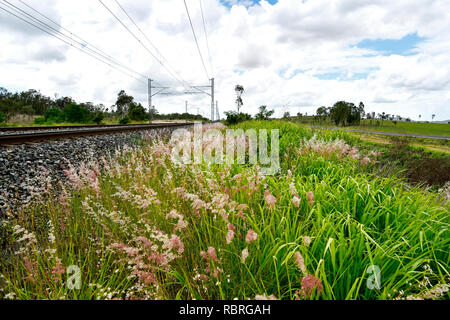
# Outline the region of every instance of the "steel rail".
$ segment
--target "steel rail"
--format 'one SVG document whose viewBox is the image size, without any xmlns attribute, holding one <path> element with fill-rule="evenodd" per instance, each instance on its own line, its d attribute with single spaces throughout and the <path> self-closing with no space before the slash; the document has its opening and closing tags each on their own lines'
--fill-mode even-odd
<svg viewBox="0 0 450 320">
<path fill-rule="evenodd" d="M 16 134 L 0 135 L 0 145 L 18 144 L 50 140 L 71 138 L 75 137 L 88 136 L 108 134 L 134 131 L 155 130 L 153 129 L 175 128 L 193 125 L 195 123 L 172 123 L 170 124 L 163 124 L 141 125 L 126 126 L 120 127 L 114 126 L 114 128 L 103 127 L 103 128 L 80 130 L 70 130 L 46 132 L 32 133 Z"/>
<path fill-rule="evenodd" d="M 75 129 L 92 128 L 125 127 L 133 127 L 145 125 L 143 124 L 122 124 L 108 125 L 104 124 L 102 125 L 75 125 L 53 126 L 41 126 L 7 127 L 0 127 L 0 132 L 27 131 L 53 130 L 68 129 Z M 153 123 L 155 124 L 144 124 L 150 126 L 159 125 L 170 125 L 174 123 Z"/>
</svg>

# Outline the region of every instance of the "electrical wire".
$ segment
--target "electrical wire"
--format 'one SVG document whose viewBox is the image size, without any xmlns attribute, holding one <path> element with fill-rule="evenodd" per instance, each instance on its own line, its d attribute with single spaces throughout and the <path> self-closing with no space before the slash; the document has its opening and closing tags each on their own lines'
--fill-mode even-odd
<svg viewBox="0 0 450 320">
<path fill-rule="evenodd" d="M 158 62 L 175 80 L 179 82 L 184 86 L 183 82 L 174 75 L 164 64 L 158 57 L 156 57 L 154 53 L 146 46 L 122 21 L 105 3 L 101 0 L 98 0 L 103 6 L 120 24 L 132 35 L 135 40 L 139 42 L 144 49 L 156 60 L 158 61 Z"/>
<path fill-rule="evenodd" d="M 13 12 L 10 11 L 1 6 L 0 5 L 0 9 L 10 14 L 28 24 L 46 33 L 51 36 L 56 38 L 68 45 L 82 52 L 103 63 L 118 71 L 143 83 L 147 83 L 144 81 L 136 77 L 131 74 L 124 71 L 109 63 L 78 47 L 58 36 L 39 26 L 32 22 L 31 22 L 25 18 L 19 16 Z M 4 4 L 0 4 L 6 7 L 12 9 Z"/>
<path fill-rule="evenodd" d="M 207 50 L 209 59 L 210 68 L 213 78 L 214 76 L 214 70 L 212 62 L 212 56 L 211 58 L 209 43 L 206 28 L 203 9 L 202 0 L 199 0 L 200 7 L 201 11 L 203 27 L 204 32 L 206 41 Z"/>
<path fill-rule="evenodd" d="M 184 0 L 185 7 L 190 24 L 196 44 L 204 70 L 209 81 L 210 79 L 210 78 L 204 62 L 203 56 L 202 56 L 200 48 L 198 42 L 195 32 L 192 22 L 189 12 L 188 6 L 187 5 L 186 0 Z"/>
</svg>

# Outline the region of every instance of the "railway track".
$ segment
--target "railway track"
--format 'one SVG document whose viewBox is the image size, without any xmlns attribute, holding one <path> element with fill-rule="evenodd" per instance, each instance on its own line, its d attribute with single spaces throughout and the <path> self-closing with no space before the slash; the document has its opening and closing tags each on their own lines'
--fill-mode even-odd
<svg viewBox="0 0 450 320">
<path fill-rule="evenodd" d="M 0 127 L 0 133 L 20 131 L 31 131 L 52 130 L 78 129 L 86 129 L 93 128 L 91 129 L 100 128 L 125 127 L 134 127 L 146 125 L 149 126 L 168 125 L 177 124 L 179 123 L 156 123 L 154 124 L 127 124 L 105 125 L 83 125 L 49 126 L 30 126 L 24 127 L 26 126 L 20 127 Z M 187 123 L 182 123 L 185 124 Z"/>
<path fill-rule="evenodd" d="M 160 124 L 130 125 L 105 125 L 73 126 L 38 127 L 6 127 L 0 128 L 0 132 L 7 132 L 7 134 L 0 134 L 0 145 L 5 145 L 26 143 L 51 140 L 72 138 L 76 137 L 97 135 L 135 131 L 151 130 L 158 129 L 183 127 L 186 126 L 193 125 L 193 123 L 162 123 Z"/>
</svg>

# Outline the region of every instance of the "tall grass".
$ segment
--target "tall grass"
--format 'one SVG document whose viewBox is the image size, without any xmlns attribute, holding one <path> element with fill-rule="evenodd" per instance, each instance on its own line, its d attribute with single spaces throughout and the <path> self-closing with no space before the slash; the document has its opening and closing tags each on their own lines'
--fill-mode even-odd
<svg viewBox="0 0 450 320">
<path fill-rule="evenodd" d="M 369 174 L 368 169 L 376 159 L 376 155 L 363 155 L 355 147 L 359 140 L 342 132 L 306 129 L 284 122 L 248 122 L 236 126 L 243 129 L 280 129 L 281 173 L 275 177 L 262 177 L 258 168 L 245 165 L 175 165 L 170 158 L 170 144 L 163 139 L 157 142 L 145 141 L 141 148 L 127 150 L 119 156 L 101 160 L 101 169 L 95 164 L 67 173 L 71 180 L 57 197 L 51 194 L 31 211 L 21 213 L 17 219 L 2 225 L 2 241 L 9 253 L 2 254 L 0 274 L 4 277 L 0 297 L 27 299 L 250 299 L 273 296 L 279 299 L 377 299 L 448 298 L 449 205 L 438 194 L 410 186 L 396 177 L 382 178 Z M 65 266 L 76 265 L 81 268 L 82 285 L 80 290 L 70 290 L 66 285 Z M 373 277 L 372 266 L 379 266 L 381 279 L 379 290 L 368 285 Z M 345 151 L 336 149 L 340 145 Z"/>
</svg>

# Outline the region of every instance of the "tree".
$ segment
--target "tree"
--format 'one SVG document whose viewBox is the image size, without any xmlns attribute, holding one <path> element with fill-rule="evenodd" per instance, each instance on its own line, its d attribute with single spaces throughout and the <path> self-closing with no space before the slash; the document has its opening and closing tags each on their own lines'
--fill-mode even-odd
<svg viewBox="0 0 450 320">
<path fill-rule="evenodd" d="M 234 111 L 228 111 L 224 113 L 227 117 L 226 121 L 224 122 L 228 125 L 238 124 L 238 123 L 246 121 L 251 120 L 251 115 L 243 113 L 238 113 Z"/>
<path fill-rule="evenodd" d="M 237 97 L 236 101 L 237 107 L 237 112 L 239 115 L 240 111 L 240 110 L 243 105 L 242 95 L 244 92 L 245 91 L 243 86 L 238 84 L 237 86 L 236 84 L 235 90 Z"/>
<path fill-rule="evenodd" d="M 128 113 L 130 104 L 134 101 L 134 98 L 131 96 L 127 95 L 125 91 L 123 90 L 121 90 L 118 94 L 117 100 L 115 106 L 116 106 L 116 110 L 119 115 L 123 115 Z"/>
<path fill-rule="evenodd" d="M 0 124 L 5 123 L 6 122 L 6 118 L 4 114 L 1 112 L 0 113 Z"/>
<path fill-rule="evenodd" d="M 326 119 L 329 115 L 329 110 L 325 106 L 321 106 L 323 107 L 318 108 L 316 112 L 317 116 L 319 119 L 320 120 L 326 120 Z"/>
<path fill-rule="evenodd" d="M 359 121 L 366 115 L 365 110 L 365 106 L 363 102 L 360 102 L 358 107 L 357 111 L 359 115 Z"/>
<path fill-rule="evenodd" d="M 345 126 L 348 124 L 348 120 L 351 113 L 351 109 L 354 104 L 343 101 L 339 101 L 334 104 L 330 111 L 330 115 L 331 119 L 335 122 L 336 125 L 340 125 Z"/>
<path fill-rule="evenodd" d="M 146 120 L 147 116 L 146 112 L 144 108 L 140 103 L 136 104 L 135 102 L 131 102 L 129 105 L 128 117 L 132 120 L 137 121 L 141 121 Z"/>
<path fill-rule="evenodd" d="M 44 113 L 45 122 L 62 122 L 64 121 L 64 117 L 63 112 L 59 109 L 54 107 L 49 109 Z"/>
<path fill-rule="evenodd" d="M 287 119 L 291 117 L 290 114 L 290 112 L 285 112 L 283 116 L 284 119 Z"/>
<path fill-rule="evenodd" d="M 22 107 L 21 112 L 28 116 L 30 119 L 34 114 L 35 112 L 32 106 L 30 105 L 26 105 Z"/>
<path fill-rule="evenodd" d="M 67 106 L 71 104 L 75 104 L 76 103 L 72 98 L 68 97 L 64 97 L 57 99 L 55 102 L 56 106 L 61 110 L 62 110 Z"/>
<path fill-rule="evenodd" d="M 259 112 L 256 114 L 255 119 L 260 120 L 267 120 L 273 115 L 275 111 L 273 110 L 267 110 L 267 106 L 264 105 L 259 107 Z"/>
<path fill-rule="evenodd" d="M 330 118 L 334 121 L 336 125 L 340 125 L 345 126 L 352 124 L 360 124 L 361 119 L 365 113 L 364 108 L 364 104 L 361 102 L 358 107 L 355 104 L 344 101 L 340 101 L 335 103 L 329 112 Z"/>
<path fill-rule="evenodd" d="M 436 116 L 434 113 L 432 116 L 432 120 L 433 122 Z"/>
<path fill-rule="evenodd" d="M 89 120 L 90 114 L 88 109 L 72 103 L 66 106 L 63 111 L 63 116 L 65 121 L 73 123 L 87 123 Z"/>
<path fill-rule="evenodd" d="M 11 98 L 7 98 L 0 101 L 0 112 L 4 113 L 5 119 L 6 123 L 7 122 L 19 111 L 20 107 L 19 103 L 14 100 L 16 99 Z"/>
</svg>

